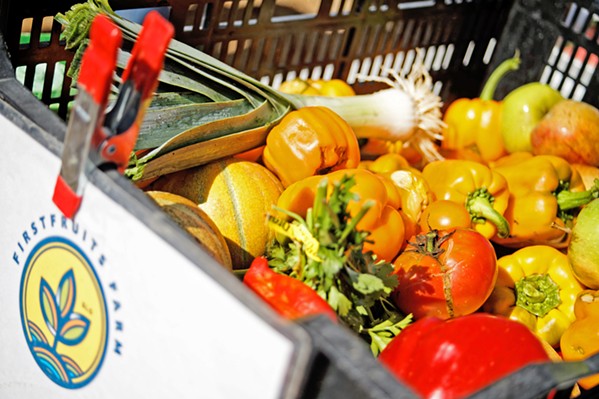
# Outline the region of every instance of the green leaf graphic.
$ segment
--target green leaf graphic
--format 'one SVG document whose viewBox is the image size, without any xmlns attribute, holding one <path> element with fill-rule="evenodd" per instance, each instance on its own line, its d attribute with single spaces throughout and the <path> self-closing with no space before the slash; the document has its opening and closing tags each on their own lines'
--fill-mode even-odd
<svg viewBox="0 0 599 399">
<path fill-rule="evenodd" d="M 67 345 L 76 345 L 80 343 L 85 337 L 89 329 L 90 321 L 85 317 L 81 315 L 75 313 L 71 313 L 69 320 L 65 322 L 60 331 L 57 337 L 59 341 Z"/>
<path fill-rule="evenodd" d="M 57 309 L 54 292 L 44 278 L 41 278 L 40 289 L 40 301 L 42 313 L 47 326 L 52 334 L 56 337 L 56 332 L 58 324 L 58 316 Z"/>
<path fill-rule="evenodd" d="M 62 319 L 67 318 L 69 314 L 73 311 L 75 300 L 76 291 L 75 290 L 75 283 L 73 269 L 69 269 L 63 276 L 59 284 L 57 294 L 57 298 L 56 302 L 58 303 L 60 312 L 60 318 Z"/>
</svg>

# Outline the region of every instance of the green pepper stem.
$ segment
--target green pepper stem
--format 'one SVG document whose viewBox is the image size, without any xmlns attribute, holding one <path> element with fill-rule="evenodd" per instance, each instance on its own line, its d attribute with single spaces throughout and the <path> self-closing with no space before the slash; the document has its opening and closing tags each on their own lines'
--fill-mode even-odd
<svg viewBox="0 0 599 399">
<path fill-rule="evenodd" d="M 508 222 L 501 213 L 494 209 L 492 205 L 494 198 L 488 191 L 486 188 L 480 188 L 470 193 L 466 201 L 466 208 L 470 214 L 473 222 L 478 223 L 487 221 L 495 225 L 497 229 L 497 235 L 502 238 L 508 238 L 511 230 Z"/>
<path fill-rule="evenodd" d="M 479 97 L 482 100 L 488 101 L 489 100 L 493 100 L 494 93 L 499 82 L 508 72 L 513 71 L 519 69 L 520 64 L 520 60 L 519 51 L 516 51 L 515 55 L 511 58 L 503 61 L 492 73 L 485 84 L 483 88 Z"/>
<path fill-rule="evenodd" d="M 599 197 L 599 179 L 595 179 L 593 187 L 586 191 L 578 192 L 566 191 L 568 190 L 561 191 L 556 194 L 557 201 L 559 209 L 563 211 L 572 209 L 580 207 L 587 204 L 593 200 Z"/>
<path fill-rule="evenodd" d="M 516 293 L 516 305 L 526 310 L 537 317 L 544 317 L 547 313 L 561 304 L 561 299 L 559 294 L 560 288 L 551 278 L 548 274 L 534 274 L 523 277 L 515 283 Z"/>
</svg>

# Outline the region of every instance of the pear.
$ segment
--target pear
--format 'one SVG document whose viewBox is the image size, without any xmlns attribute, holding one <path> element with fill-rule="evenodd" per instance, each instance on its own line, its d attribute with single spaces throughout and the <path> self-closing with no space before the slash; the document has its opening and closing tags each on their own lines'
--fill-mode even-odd
<svg viewBox="0 0 599 399">
<path fill-rule="evenodd" d="M 580 212 L 572 230 L 572 235 L 568 247 L 567 253 L 574 275 L 582 284 L 591 289 L 599 289 L 599 199 L 595 199 L 585 206 Z"/>
<path fill-rule="evenodd" d="M 554 105 L 535 127 L 531 134 L 532 154 L 542 154 L 560 156 L 569 162 L 595 166 L 599 166 L 599 110 L 590 104 L 581 101 L 569 100 L 563 100 Z"/>
</svg>

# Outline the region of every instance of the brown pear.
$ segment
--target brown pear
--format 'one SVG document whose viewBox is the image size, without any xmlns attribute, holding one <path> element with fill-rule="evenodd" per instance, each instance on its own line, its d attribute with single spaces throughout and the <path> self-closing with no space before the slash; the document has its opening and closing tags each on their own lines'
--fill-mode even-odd
<svg viewBox="0 0 599 399">
<path fill-rule="evenodd" d="M 580 163 L 599 167 L 599 110 L 588 103 L 572 100 L 563 100 L 554 105 L 536 126 L 532 132 L 531 139 L 534 155 L 544 154 L 560 156 L 571 163 Z"/>
</svg>

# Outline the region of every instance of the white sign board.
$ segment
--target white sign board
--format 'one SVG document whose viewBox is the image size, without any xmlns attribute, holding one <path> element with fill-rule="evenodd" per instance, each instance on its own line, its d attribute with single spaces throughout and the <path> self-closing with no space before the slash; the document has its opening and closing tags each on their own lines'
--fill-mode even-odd
<svg viewBox="0 0 599 399">
<path fill-rule="evenodd" d="M 0 235 L 0 398 L 211 398 L 282 398 L 299 355 L 291 337 L 265 321 L 210 276 L 91 183 L 87 184 L 80 210 L 73 220 L 64 218 L 51 199 L 61 160 L 0 113 L 0 128 L 3 140 L 3 155 L 0 159 L 0 174 L 2 227 Z"/>
</svg>

